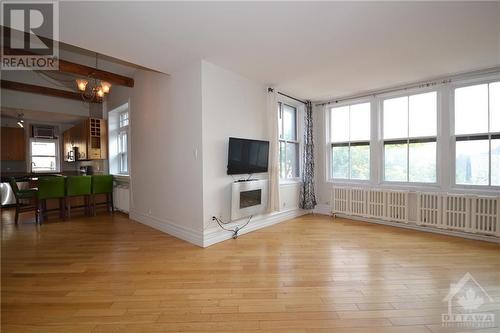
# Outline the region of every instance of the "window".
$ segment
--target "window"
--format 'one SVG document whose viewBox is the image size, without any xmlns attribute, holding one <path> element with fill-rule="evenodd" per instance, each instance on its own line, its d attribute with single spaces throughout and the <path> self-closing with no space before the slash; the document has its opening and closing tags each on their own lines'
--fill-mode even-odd
<svg viewBox="0 0 500 333">
<path fill-rule="evenodd" d="M 331 176 L 335 179 L 344 179 L 367 180 L 370 178 L 370 103 L 362 103 L 345 106 L 332 108 L 330 110 L 330 130 L 331 152 Z"/>
<path fill-rule="evenodd" d="M 129 121 L 128 120 L 128 112 L 121 112 L 119 116 L 119 124 L 120 128 L 122 128 L 126 126 L 128 126 Z"/>
<path fill-rule="evenodd" d="M 120 113 L 119 118 L 118 142 L 118 172 L 121 174 L 128 174 L 128 122 L 129 124 L 128 117 L 128 111 Z"/>
<path fill-rule="evenodd" d="M 109 162 L 109 169 L 111 174 L 116 175 L 123 175 L 125 176 L 129 174 L 129 154 L 128 150 L 129 142 L 129 128 L 130 124 L 128 103 L 126 103 L 109 112 L 108 116 Z"/>
<path fill-rule="evenodd" d="M 456 88 L 454 92 L 455 138 L 455 167 L 455 184 L 466 185 L 500 186 L 500 81 Z"/>
<path fill-rule="evenodd" d="M 279 103 L 279 139 L 280 161 L 280 179 L 295 179 L 300 177 L 299 154 L 298 128 L 297 123 L 298 116 L 297 108 L 283 103 Z"/>
<path fill-rule="evenodd" d="M 384 177 L 385 181 L 399 182 L 436 183 L 437 135 L 437 91 L 430 92 L 394 98 L 386 99 L 383 102 Z"/>
<path fill-rule="evenodd" d="M 31 171 L 35 173 L 40 172 L 59 172 L 58 139 L 40 139 L 34 138 L 30 140 L 30 159 Z"/>
</svg>

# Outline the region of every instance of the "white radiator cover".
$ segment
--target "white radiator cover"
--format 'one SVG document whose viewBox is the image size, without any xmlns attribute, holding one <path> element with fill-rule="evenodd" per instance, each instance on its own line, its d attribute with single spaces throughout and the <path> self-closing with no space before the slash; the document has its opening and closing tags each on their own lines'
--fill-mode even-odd
<svg viewBox="0 0 500 333">
<path fill-rule="evenodd" d="M 350 214 L 349 205 L 349 203 L 350 189 L 346 187 L 334 187 L 332 190 L 332 200 L 331 198 L 332 206 L 332 210 L 339 213 Z"/>
<path fill-rule="evenodd" d="M 500 197 L 481 197 L 475 196 L 471 198 L 471 231 L 475 233 L 479 233 L 491 235 L 500 236 Z"/>
<path fill-rule="evenodd" d="M 385 191 L 379 190 L 367 190 L 368 194 L 368 200 L 367 205 L 368 213 L 368 217 L 374 218 L 378 218 L 383 219 L 386 213 L 385 210 L 385 206 L 386 202 L 385 195 L 386 195 Z"/>
<path fill-rule="evenodd" d="M 450 193 L 426 192 L 416 192 L 417 198 L 417 215 L 415 223 L 422 226 L 500 237 L 500 196 L 489 196 L 467 195 Z M 333 214 L 340 214 L 365 217 L 401 223 L 409 223 L 409 191 L 399 191 L 341 186 L 333 186 L 331 193 L 331 210 Z"/>
<path fill-rule="evenodd" d="M 129 187 L 124 185 L 116 185 L 113 189 L 113 195 L 114 205 L 115 209 L 126 213 L 129 213 L 130 199 L 130 194 Z"/>
<path fill-rule="evenodd" d="M 408 191 L 387 191 L 385 196 L 386 200 L 386 213 L 384 216 L 385 220 L 407 223 L 408 221 L 408 209 L 409 211 L 408 202 Z"/>
<path fill-rule="evenodd" d="M 349 190 L 350 194 L 350 202 L 349 200 L 350 206 L 350 213 L 354 215 L 363 216 L 367 216 L 367 190 L 359 188 L 353 188 Z"/>
<path fill-rule="evenodd" d="M 442 195 L 438 193 L 431 193 L 417 192 L 417 219 L 416 221 L 417 225 L 422 225 L 435 227 L 442 228 Z"/>
<path fill-rule="evenodd" d="M 465 195 L 451 194 L 445 194 L 443 197 L 443 227 L 449 229 L 470 232 L 470 202 L 469 198 Z"/>
</svg>

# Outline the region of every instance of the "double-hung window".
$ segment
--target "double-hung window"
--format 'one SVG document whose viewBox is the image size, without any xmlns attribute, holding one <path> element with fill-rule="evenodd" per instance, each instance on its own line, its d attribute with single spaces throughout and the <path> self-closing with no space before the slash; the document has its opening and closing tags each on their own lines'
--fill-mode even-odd
<svg viewBox="0 0 500 333">
<path fill-rule="evenodd" d="M 339 107 L 330 108 L 330 133 L 331 155 L 331 178 L 337 179 L 369 180 L 370 176 L 370 102 L 365 103 L 355 104 Z"/>
<path fill-rule="evenodd" d="M 58 139 L 46 139 L 32 138 L 30 141 L 30 159 L 31 171 L 35 173 L 40 172 L 59 172 L 59 158 Z"/>
<path fill-rule="evenodd" d="M 128 127 L 129 123 L 128 116 L 129 116 L 128 111 L 121 112 L 119 115 L 118 143 L 118 172 L 121 174 L 128 174 Z"/>
<path fill-rule="evenodd" d="M 392 98 L 383 100 L 383 128 L 384 170 L 383 177 L 384 181 L 395 182 L 437 183 L 437 162 L 437 91 L 423 93 Z"/>
<path fill-rule="evenodd" d="M 296 107 L 283 103 L 279 103 L 279 140 L 280 162 L 280 179 L 296 179 L 300 177 L 299 155 L 300 147 L 298 137 L 298 111 Z"/>
<path fill-rule="evenodd" d="M 500 81 L 455 88 L 454 93 L 454 110 L 455 158 L 455 184 L 461 185 L 500 186 Z"/>
</svg>

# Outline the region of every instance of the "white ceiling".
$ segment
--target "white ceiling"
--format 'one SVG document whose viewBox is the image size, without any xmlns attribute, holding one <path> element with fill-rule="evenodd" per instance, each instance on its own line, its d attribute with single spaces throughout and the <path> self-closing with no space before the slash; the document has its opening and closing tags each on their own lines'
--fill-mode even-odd
<svg viewBox="0 0 500 333">
<path fill-rule="evenodd" d="M 60 38 L 64 42 L 167 73 L 184 64 L 200 59 L 206 60 L 265 84 L 276 86 L 280 90 L 296 96 L 315 100 L 358 93 L 362 91 L 376 89 L 438 76 L 500 65 L 500 2 L 399 2 L 371 3 L 351 2 L 222 2 L 218 3 L 154 2 L 60 2 Z"/>
<path fill-rule="evenodd" d="M 75 115 L 62 113 L 52 112 L 48 112 L 33 110 L 10 108 L 6 107 L 2 107 L 0 111 L 1 116 L 6 118 L 17 119 L 19 114 L 22 114 L 24 119 L 31 122 L 35 122 L 60 124 L 64 124 L 71 125 L 76 124 L 86 118 L 86 117 Z"/>
</svg>

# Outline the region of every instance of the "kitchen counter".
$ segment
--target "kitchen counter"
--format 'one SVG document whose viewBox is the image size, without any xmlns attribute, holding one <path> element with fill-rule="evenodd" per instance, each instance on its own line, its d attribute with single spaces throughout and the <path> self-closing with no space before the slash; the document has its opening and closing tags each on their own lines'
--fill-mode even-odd
<svg viewBox="0 0 500 333">
<path fill-rule="evenodd" d="M 76 171 L 63 171 L 65 172 L 51 173 L 42 173 L 20 172 L 10 172 L 2 173 L 0 174 L 1 182 L 9 182 L 10 178 L 15 177 L 17 182 L 18 181 L 27 181 L 33 178 L 37 178 L 47 176 L 76 176 L 81 174 L 80 172 Z"/>
</svg>

